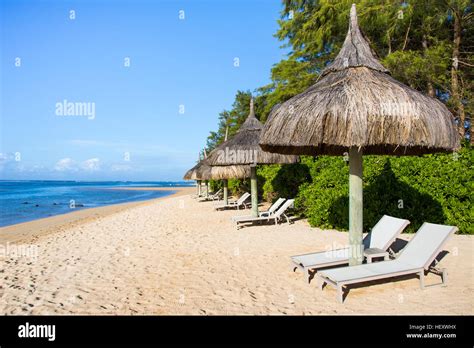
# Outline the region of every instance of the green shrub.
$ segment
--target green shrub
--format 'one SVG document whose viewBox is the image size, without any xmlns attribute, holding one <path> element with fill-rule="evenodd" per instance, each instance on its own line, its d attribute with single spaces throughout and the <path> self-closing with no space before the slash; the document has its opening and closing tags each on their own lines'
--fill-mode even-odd
<svg viewBox="0 0 474 348">
<path fill-rule="evenodd" d="M 414 232 L 426 221 L 454 225 L 459 228 L 459 233 L 474 234 L 474 209 L 470 193 L 473 192 L 473 170 L 472 166 L 473 150 L 469 147 L 464 147 L 456 154 L 440 154 L 420 156 L 403 156 L 399 157 L 385 156 L 364 156 L 364 230 L 368 231 L 385 214 L 408 219 L 411 223 L 406 231 Z M 259 166 L 258 171 L 260 192 L 264 199 L 271 201 L 279 197 L 296 197 L 296 209 L 299 214 L 308 218 L 308 222 L 313 226 L 343 230 L 347 230 L 349 225 L 349 166 L 342 156 L 327 156 L 313 157 L 303 156 L 300 164 Z"/>
<path fill-rule="evenodd" d="M 230 195 L 239 195 L 246 191 L 250 190 L 249 185 L 249 180 L 232 179 L 228 179 L 228 190 Z M 223 181 L 221 180 L 210 180 L 210 189 L 215 192 L 216 191 L 223 188 Z"/>
<path fill-rule="evenodd" d="M 276 200 L 277 197 L 292 198 L 297 195 L 301 185 L 311 180 L 308 164 L 304 163 L 295 163 L 297 164 L 273 165 L 267 165 L 259 166 L 257 170 L 259 189 L 260 194 L 265 200 L 270 202 Z"/>
<path fill-rule="evenodd" d="M 453 225 L 459 227 L 459 233 L 474 234 L 474 209 L 471 194 L 474 190 L 473 169 L 472 165 L 474 150 L 466 145 L 456 154 L 439 154 L 420 156 L 364 156 L 364 230 L 368 231 L 385 214 L 408 219 L 411 223 L 406 231 L 415 232 L 424 221 Z M 348 190 L 348 164 L 342 156 L 325 156 L 315 157 L 303 156 L 300 163 L 285 165 L 262 165 L 257 168 L 259 196 L 268 201 L 273 201 L 278 197 L 290 198 L 296 196 L 296 211 L 307 218 L 311 226 L 348 230 Z M 250 191 L 249 180 L 229 180 L 229 188 L 232 193 L 238 195 L 245 191 Z M 216 188 L 222 184 L 215 182 Z"/>
<path fill-rule="evenodd" d="M 368 231 L 385 213 L 412 221 L 406 231 L 415 232 L 424 221 L 454 225 L 459 228 L 459 233 L 474 234 L 474 216 L 471 194 L 473 190 L 473 170 L 472 166 L 473 152 L 471 148 L 464 147 L 457 154 L 439 154 L 416 157 L 410 156 L 395 157 L 385 156 L 364 156 L 364 230 Z M 307 217 L 310 224 L 323 228 L 348 229 L 348 165 L 341 156 L 322 156 L 310 160 L 306 158 L 302 161 L 309 166 L 312 182 L 301 185 L 296 202 L 297 208 L 302 215 Z"/>
</svg>

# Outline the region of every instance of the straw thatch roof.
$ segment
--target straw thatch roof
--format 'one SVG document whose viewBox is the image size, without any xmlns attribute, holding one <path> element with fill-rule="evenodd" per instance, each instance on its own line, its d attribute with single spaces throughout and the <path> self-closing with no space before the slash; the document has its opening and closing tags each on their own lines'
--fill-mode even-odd
<svg viewBox="0 0 474 348">
<path fill-rule="evenodd" d="M 278 163 L 294 163 L 298 161 L 298 157 L 271 153 L 263 151 L 259 145 L 260 134 L 263 126 L 255 116 L 253 100 L 251 98 L 250 107 L 250 112 L 246 120 L 235 135 L 230 139 L 225 141 L 210 153 L 207 159 L 212 166 L 241 165 L 269 164 Z"/>
<path fill-rule="evenodd" d="M 185 180 L 210 180 L 210 169 L 211 169 L 207 162 L 204 160 L 199 161 L 196 165 L 186 172 L 183 178 Z"/>
<path fill-rule="evenodd" d="M 246 165 L 218 166 L 210 166 L 207 161 L 207 159 L 204 159 L 194 166 L 194 167 L 187 171 L 183 178 L 185 180 L 206 180 L 237 179 L 242 179 L 250 177 L 250 166 Z"/>
<path fill-rule="evenodd" d="M 194 167 L 190 169 L 184 174 L 183 179 L 184 180 L 193 180 L 192 177 L 194 169 Z"/>
<path fill-rule="evenodd" d="M 212 179 L 216 180 L 227 179 L 242 179 L 249 178 L 251 173 L 250 172 L 250 165 L 232 165 L 230 166 L 211 166 L 211 175 Z"/>
<path fill-rule="evenodd" d="M 261 135 L 260 144 L 263 150 L 285 154 L 302 154 L 315 155 L 320 154 L 341 155 L 353 146 L 361 147 L 364 154 L 416 155 L 425 153 L 453 151 L 458 148 L 460 142 L 453 116 L 444 104 L 405 85 L 391 77 L 378 60 L 358 26 L 355 5 L 352 5 L 349 29 L 342 48 L 332 64 L 324 69 L 318 81 L 304 92 L 288 100 L 272 111 Z"/>
</svg>

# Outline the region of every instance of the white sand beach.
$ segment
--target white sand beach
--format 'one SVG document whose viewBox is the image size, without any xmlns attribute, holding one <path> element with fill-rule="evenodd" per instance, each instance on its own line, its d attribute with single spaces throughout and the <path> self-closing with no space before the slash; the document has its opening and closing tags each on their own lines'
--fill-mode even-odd
<svg viewBox="0 0 474 348">
<path fill-rule="evenodd" d="M 455 234 L 444 248 L 450 253 L 442 259 L 440 266 L 449 269 L 448 286 L 420 289 L 418 279 L 414 277 L 402 280 L 384 282 L 351 289 L 343 305 L 336 301 L 336 291 L 328 286 L 321 292 L 314 282 L 306 284 L 301 273 L 291 271 L 289 256 L 297 254 L 325 250 L 334 243 L 346 244 L 348 233 L 310 228 L 305 220 L 299 220 L 292 224 L 257 226 L 237 230 L 230 220 L 231 216 L 248 214 L 249 210 L 215 212 L 212 202 L 201 203 L 190 197 L 191 189 L 185 189 L 178 195 L 141 203 L 137 203 L 99 213 L 94 208 L 85 213 L 88 217 L 71 222 L 66 215 L 55 219 L 65 219 L 62 223 L 48 224 L 41 220 L 6 228 L 0 229 L 0 242 L 10 247 L 29 244 L 37 248 L 37 258 L 8 255 L 0 257 L 0 314 L 14 315 L 31 314 L 134 314 L 138 315 L 169 314 L 213 315 L 222 314 L 293 314 L 297 315 L 338 314 L 417 314 L 474 314 L 474 261 L 473 257 L 474 237 Z M 427 285 L 441 281 L 438 276 L 429 275 L 426 280 Z M 413 235 L 402 235 L 402 239 L 408 240 Z"/>
</svg>

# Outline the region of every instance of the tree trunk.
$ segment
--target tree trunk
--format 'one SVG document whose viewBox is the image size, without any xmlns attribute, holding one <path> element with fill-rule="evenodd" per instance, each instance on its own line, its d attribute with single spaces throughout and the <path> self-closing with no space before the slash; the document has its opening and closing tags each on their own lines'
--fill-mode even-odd
<svg viewBox="0 0 474 348">
<path fill-rule="evenodd" d="M 436 97 L 436 93 L 433 84 L 429 78 L 428 76 L 427 87 L 427 93 L 432 97 Z M 428 44 L 427 39 L 425 34 L 423 34 L 422 42 L 423 52 L 424 50 L 424 55 L 426 58 L 426 52 L 428 48 Z"/>
<path fill-rule="evenodd" d="M 405 37 L 402 49 L 403 52 L 406 48 L 408 43 L 410 30 L 411 30 L 411 25 L 412 23 L 411 18 L 410 20 Z"/>
<path fill-rule="evenodd" d="M 457 11 L 453 11 L 454 19 L 454 28 L 453 47 L 453 51 L 452 56 L 453 62 L 451 70 L 451 90 L 454 106 L 456 110 L 459 122 L 458 127 L 459 133 L 463 141 L 465 135 L 465 113 L 464 106 L 462 103 L 462 97 L 459 84 L 458 67 L 459 69 L 459 55 L 461 40 L 461 23 L 460 18 L 461 14 Z"/>
</svg>

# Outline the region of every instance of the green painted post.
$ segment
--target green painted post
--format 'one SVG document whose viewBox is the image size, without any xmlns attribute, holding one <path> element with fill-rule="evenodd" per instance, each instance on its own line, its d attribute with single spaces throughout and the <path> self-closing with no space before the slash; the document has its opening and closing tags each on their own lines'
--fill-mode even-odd
<svg viewBox="0 0 474 348">
<path fill-rule="evenodd" d="M 259 213 L 258 212 L 258 199 L 257 180 L 256 166 L 251 164 L 251 195 L 252 213 L 251 211 L 252 216 L 257 217 L 258 217 Z"/>
<path fill-rule="evenodd" d="M 360 150 L 356 147 L 351 147 L 349 150 L 349 242 L 350 246 L 349 265 L 351 266 L 361 264 L 363 259 L 363 246 L 362 244 L 363 230 L 363 167 L 362 150 Z"/>
<path fill-rule="evenodd" d="M 228 203 L 228 181 L 229 180 L 225 179 L 223 181 L 223 195 L 224 205 L 227 205 Z"/>
</svg>

